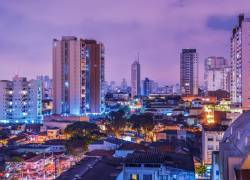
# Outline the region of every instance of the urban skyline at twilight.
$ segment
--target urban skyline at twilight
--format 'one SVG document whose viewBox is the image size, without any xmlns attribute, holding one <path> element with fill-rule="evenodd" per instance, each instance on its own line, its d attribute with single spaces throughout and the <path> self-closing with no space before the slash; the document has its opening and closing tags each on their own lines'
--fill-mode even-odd
<svg viewBox="0 0 250 180">
<path fill-rule="evenodd" d="M 23 2 L 22 4 L 13 1 L 0 3 L 0 18 L 2 22 L 1 29 L 2 35 L 0 44 L 1 50 L 0 57 L 4 67 L 16 66 L 11 69 L 7 68 L 2 68 L 0 73 L 1 79 L 10 79 L 16 74 L 34 79 L 38 74 L 47 74 L 52 76 L 52 59 L 51 55 L 52 39 L 61 37 L 63 35 L 72 35 L 90 39 L 97 39 L 105 44 L 106 68 L 106 80 L 110 81 L 114 80 L 120 82 L 124 76 L 130 83 L 130 67 L 132 63 L 137 57 L 137 52 L 140 52 L 140 60 L 142 73 L 141 78 L 148 77 L 161 83 L 174 83 L 179 82 L 179 63 L 180 53 L 182 48 L 196 48 L 199 56 L 200 81 L 203 80 L 203 64 L 205 58 L 209 56 L 222 56 L 228 59 L 230 48 L 230 36 L 231 30 L 237 23 L 237 15 L 244 12 L 247 17 L 249 10 L 248 1 L 220 1 L 216 3 L 212 1 L 170 1 L 166 2 L 162 1 L 155 2 L 133 1 L 118 3 L 114 1 L 102 2 L 94 2 L 87 1 L 83 2 L 77 1 L 73 4 L 66 1 L 54 2 L 43 1 L 41 2 Z M 115 7 L 112 11 L 108 11 L 111 5 Z M 64 15 L 60 13 L 67 10 L 68 14 Z M 138 10 L 138 5 L 143 4 Z"/>
</svg>

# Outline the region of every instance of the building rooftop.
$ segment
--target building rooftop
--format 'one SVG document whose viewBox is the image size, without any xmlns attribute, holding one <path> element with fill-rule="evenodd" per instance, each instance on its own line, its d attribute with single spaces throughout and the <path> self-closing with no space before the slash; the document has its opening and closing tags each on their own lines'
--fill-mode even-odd
<svg viewBox="0 0 250 180">
<path fill-rule="evenodd" d="M 58 139 L 52 139 L 47 141 L 43 144 L 46 145 L 65 145 L 66 144 L 66 140 Z"/>
<path fill-rule="evenodd" d="M 104 140 L 105 141 L 113 144 L 120 145 L 121 145 L 127 142 L 128 141 L 124 141 L 124 140 L 112 137 L 109 137 Z"/>
<path fill-rule="evenodd" d="M 164 130 L 158 133 L 165 133 L 171 135 L 177 135 L 177 130 Z"/>
<path fill-rule="evenodd" d="M 84 175 L 82 179 L 93 180 L 100 180 L 98 179 L 107 180 L 115 180 L 116 178 L 122 170 L 122 159 L 118 158 L 105 158 L 101 160 L 96 164 L 96 165 L 85 174 Z"/>
<path fill-rule="evenodd" d="M 148 150 L 148 146 L 147 148 L 146 146 L 141 144 L 128 142 L 129 143 L 125 143 L 122 145 L 121 146 L 119 149 L 120 150 L 133 150 L 138 151 L 143 150 L 144 151 Z"/>
<path fill-rule="evenodd" d="M 206 131 L 223 131 L 223 132 L 227 130 L 228 126 L 224 125 L 215 125 L 213 126 L 203 126 L 203 130 Z"/>
<path fill-rule="evenodd" d="M 196 53 L 196 49 L 182 49 L 182 53 Z"/>
<path fill-rule="evenodd" d="M 193 158 L 191 155 L 187 155 L 174 153 L 169 153 L 151 152 L 134 152 L 136 153 L 128 154 L 124 161 L 125 164 L 159 164 L 185 170 L 190 171 L 194 171 L 194 165 Z"/>
<path fill-rule="evenodd" d="M 25 162 L 36 162 L 45 158 L 47 158 L 53 155 L 50 154 L 40 154 L 38 155 L 26 160 Z"/>
</svg>

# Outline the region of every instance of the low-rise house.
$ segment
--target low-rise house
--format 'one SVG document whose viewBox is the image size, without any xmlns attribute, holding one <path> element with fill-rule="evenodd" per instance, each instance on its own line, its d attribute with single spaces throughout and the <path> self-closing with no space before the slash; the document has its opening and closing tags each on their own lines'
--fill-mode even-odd
<svg viewBox="0 0 250 180">
<path fill-rule="evenodd" d="M 227 126 L 215 125 L 217 126 L 205 126 L 203 127 L 202 136 L 202 156 L 203 162 L 207 165 L 211 165 L 212 163 L 212 152 L 215 151 L 219 151 L 219 143 L 220 143 L 227 128 Z"/>
<path fill-rule="evenodd" d="M 28 144 L 26 145 L 20 146 L 15 150 L 19 153 L 29 153 L 29 152 L 37 154 L 46 153 L 50 153 L 51 151 L 51 150 L 50 146 L 37 144 Z"/>
<path fill-rule="evenodd" d="M 65 140 L 53 139 L 54 140 L 49 140 L 42 144 L 50 147 L 50 151 L 53 152 L 66 152 L 66 145 L 65 147 L 66 142 Z"/>
<path fill-rule="evenodd" d="M 121 145 L 125 143 L 126 141 L 119 139 L 111 137 L 109 137 L 103 140 L 99 140 L 94 142 L 90 144 L 89 143 L 88 149 L 89 151 L 98 150 L 113 150 L 118 149 Z"/>
<path fill-rule="evenodd" d="M 14 146 L 18 145 L 22 145 L 28 143 L 29 139 L 28 141 L 28 138 L 26 134 L 20 134 L 14 137 L 9 139 L 8 141 L 8 145 L 14 145 Z"/>
<path fill-rule="evenodd" d="M 36 137 L 36 143 L 42 143 L 48 140 L 47 132 L 46 131 L 39 133 Z"/>
<path fill-rule="evenodd" d="M 28 153 L 30 152 L 38 154 L 43 153 L 57 153 L 66 152 L 66 148 L 64 143 L 63 142 L 55 141 L 48 141 L 43 144 L 28 144 L 20 146 L 17 147 L 15 151 L 19 152 L 20 153 Z"/>
<path fill-rule="evenodd" d="M 202 111 L 203 113 L 203 108 L 199 107 L 191 107 L 189 110 L 189 115 L 192 116 L 197 116 L 201 115 Z"/>
<path fill-rule="evenodd" d="M 190 126 L 199 124 L 200 120 L 200 116 L 192 115 L 188 115 L 190 116 L 186 117 L 186 123 Z"/>
<path fill-rule="evenodd" d="M 133 143 L 127 142 L 129 143 L 126 143 L 122 145 L 120 145 L 122 146 L 118 148 L 120 149 L 115 150 L 114 158 L 115 157 L 123 157 L 121 158 L 127 157 L 128 154 L 131 154 L 138 151 L 144 152 L 148 150 L 148 146 L 147 148 L 146 146 L 141 144 Z"/>
<path fill-rule="evenodd" d="M 46 165 L 53 163 L 53 160 L 54 158 L 52 154 L 40 154 L 36 156 L 26 160 L 24 163 L 24 166 L 23 171 L 27 171 L 27 173 L 28 173 L 37 172 L 35 173 L 43 171 Z"/>
<path fill-rule="evenodd" d="M 119 180 L 126 180 L 153 179 L 157 180 L 170 179 L 176 179 L 195 180 L 195 174 L 193 158 L 192 156 L 188 155 L 172 153 L 144 152 L 137 152 L 132 154 L 128 154 L 123 163 L 123 170 L 116 179 Z"/>
<path fill-rule="evenodd" d="M 25 131 L 31 133 L 37 134 L 40 133 L 41 129 L 41 126 L 43 125 L 39 124 L 26 124 Z"/>
<path fill-rule="evenodd" d="M 163 130 L 165 131 L 158 132 L 156 135 L 156 139 L 159 140 L 176 140 L 174 139 L 182 140 L 186 141 L 186 130 Z"/>
<path fill-rule="evenodd" d="M 25 124 L 18 124 L 14 125 L 11 125 L 11 134 L 13 135 L 17 135 L 24 132 L 25 130 Z"/>
<path fill-rule="evenodd" d="M 54 127 L 49 127 L 51 128 L 47 128 L 47 135 L 48 139 L 58 139 L 60 136 L 60 132 L 61 132 L 60 128 Z"/>
</svg>

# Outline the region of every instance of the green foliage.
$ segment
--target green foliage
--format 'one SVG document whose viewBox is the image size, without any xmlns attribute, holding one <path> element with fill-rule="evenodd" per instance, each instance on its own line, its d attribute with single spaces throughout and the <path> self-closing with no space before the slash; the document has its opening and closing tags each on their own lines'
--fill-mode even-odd
<svg viewBox="0 0 250 180">
<path fill-rule="evenodd" d="M 11 161 L 14 162 L 23 162 L 24 160 L 22 157 L 18 156 L 13 156 L 12 158 L 11 156 Z"/>
<path fill-rule="evenodd" d="M 76 156 L 86 151 L 87 151 L 88 147 L 88 146 L 91 142 L 91 141 L 88 137 L 78 136 L 74 136 L 70 138 L 66 143 L 66 148 L 70 154 Z"/>
<path fill-rule="evenodd" d="M 118 110 L 120 111 L 114 111 L 110 112 L 108 116 L 108 120 L 107 129 L 117 137 L 119 137 L 122 132 L 123 132 L 127 125 L 127 120 L 125 116 L 125 112 L 122 110 Z"/>
<path fill-rule="evenodd" d="M 87 122 L 77 121 L 79 122 L 76 122 L 67 126 L 64 131 L 65 134 L 70 137 L 77 136 L 91 136 L 97 134 L 99 134 L 99 128 L 96 124 Z"/>
<path fill-rule="evenodd" d="M 204 165 L 200 165 L 202 166 L 199 166 L 195 168 L 195 172 L 200 175 L 201 175 L 205 174 L 206 170 L 206 167 Z"/>
<path fill-rule="evenodd" d="M 146 114 L 136 115 L 132 115 L 130 118 L 130 123 L 132 124 L 132 128 L 136 130 L 139 133 L 141 133 L 145 136 L 146 140 L 151 133 L 152 135 L 153 128 L 154 130 L 155 123 L 153 119 L 153 118 L 152 114 L 148 114 L 148 113 Z"/>
<path fill-rule="evenodd" d="M 141 130 L 146 131 L 152 131 L 154 128 L 155 122 L 154 124 L 153 117 L 151 114 L 143 114 L 141 115 L 133 115 L 131 116 L 130 121 L 132 124 L 133 128 L 137 130 L 139 133 Z"/>
<path fill-rule="evenodd" d="M 87 122 L 83 122 L 79 121 L 69 125 L 65 128 L 64 132 L 69 138 L 66 143 L 66 148 L 70 154 L 75 155 L 75 156 L 86 151 L 87 151 L 88 147 L 89 144 L 94 141 L 100 139 L 103 135 L 102 133 L 101 135 L 99 128 L 96 124 Z"/>
</svg>

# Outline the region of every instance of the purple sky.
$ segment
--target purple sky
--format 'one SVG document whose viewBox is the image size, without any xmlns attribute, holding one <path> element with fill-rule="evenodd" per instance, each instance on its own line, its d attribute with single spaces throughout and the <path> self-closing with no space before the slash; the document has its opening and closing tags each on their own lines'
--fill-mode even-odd
<svg viewBox="0 0 250 180">
<path fill-rule="evenodd" d="M 19 0 L 3 1 L 0 4 L 0 79 L 10 79 L 16 74 L 33 78 L 37 75 L 42 74 L 46 74 L 51 75 L 52 69 L 52 38 L 59 38 L 63 35 L 73 35 L 84 38 L 93 38 L 104 43 L 106 48 L 106 81 L 114 80 L 120 82 L 124 76 L 130 83 L 130 66 L 139 51 L 142 71 L 142 78 L 147 77 L 158 81 L 161 83 L 172 83 L 179 82 L 179 54 L 182 48 L 197 48 L 200 59 L 200 78 L 202 83 L 203 73 L 203 64 L 204 58 L 211 55 L 229 57 L 230 39 L 230 33 L 232 28 L 237 22 L 237 15 L 242 12 L 248 14 L 250 11 L 250 0 L 181 0 L 177 1 L 171 0 L 128 0 L 124 1 L 114 0 L 65 1 L 61 0 L 24 0 L 20 2 Z"/>
</svg>

